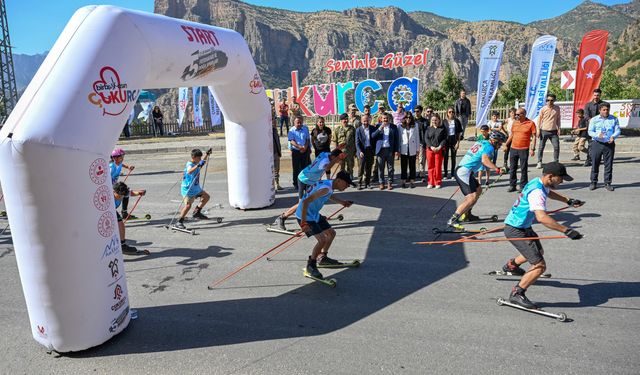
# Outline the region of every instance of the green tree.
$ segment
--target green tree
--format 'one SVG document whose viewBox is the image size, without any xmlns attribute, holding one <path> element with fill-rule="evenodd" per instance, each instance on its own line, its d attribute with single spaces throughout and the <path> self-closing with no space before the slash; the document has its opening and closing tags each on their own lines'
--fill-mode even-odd
<svg viewBox="0 0 640 375">
<path fill-rule="evenodd" d="M 505 84 L 500 87 L 498 91 L 496 100 L 495 101 L 495 105 L 499 107 L 513 106 L 516 99 L 520 102 L 524 102 L 527 83 L 526 77 L 522 75 L 515 75 Z"/>
<path fill-rule="evenodd" d="M 425 98 L 422 103 L 424 107 L 430 106 L 437 110 L 443 110 L 454 103 L 459 96 L 460 91 L 465 89 L 464 88 L 462 81 L 454 72 L 450 64 L 446 64 L 444 74 L 442 81 L 435 88 L 428 90 L 425 94 Z"/>
</svg>

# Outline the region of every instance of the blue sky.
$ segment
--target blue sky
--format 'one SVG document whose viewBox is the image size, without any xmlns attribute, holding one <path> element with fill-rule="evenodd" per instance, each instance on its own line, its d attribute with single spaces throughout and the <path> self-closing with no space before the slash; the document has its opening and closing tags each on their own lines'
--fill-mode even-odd
<svg viewBox="0 0 640 375">
<path fill-rule="evenodd" d="M 248 3 L 259 5 L 303 11 L 314 11 L 324 9 L 342 10 L 355 7 L 373 6 L 380 7 L 392 5 L 408 11 L 420 10 L 435 13 L 442 16 L 472 21 L 490 19 L 495 19 L 525 23 L 557 16 L 580 4 L 583 0 L 535 0 L 535 7 L 522 5 L 514 6 L 514 1 L 502 0 L 419 0 L 365 0 L 347 1 L 341 0 L 305 1 L 247 0 Z M 108 0 L 104 2 L 80 0 L 6 0 L 6 5 L 13 53 L 34 54 L 49 50 L 73 13 L 82 6 L 100 3 L 153 12 L 153 0 Z M 609 5 L 629 2 L 629 0 L 598 0 L 597 2 Z"/>
</svg>

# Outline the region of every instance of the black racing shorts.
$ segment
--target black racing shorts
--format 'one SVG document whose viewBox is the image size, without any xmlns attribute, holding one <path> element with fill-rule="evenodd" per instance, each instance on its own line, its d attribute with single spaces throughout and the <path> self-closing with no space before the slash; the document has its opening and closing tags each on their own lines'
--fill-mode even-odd
<svg viewBox="0 0 640 375">
<path fill-rule="evenodd" d="M 536 264 L 544 260 L 543 255 L 544 252 L 540 240 L 520 240 L 518 241 L 510 241 L 516 248 L 527 260 L 532 265 Z M 528 228 L 519 228 L 508 225 L 505 224 L 504 233 L 507 238 L 521 238 L 538 237 L 537 233 L 530 227 Z"/>
<path fill-rule="evenodd" d="M 117 211 L 116 210 L 117 222 L 122 222 L 123 220 L 123 219 L 119 212 Z"/>
<path fill-rule="evenodd" d="M 455 179 L 458 184 L 463 195 L 466 196 L 472 193 L 475 193 L 480 185 L 475 176 L 475 174 L 472 170 L 470 174 L 469 173 L 468 183 L 463 180 L 458 174 L 460 167 L 457 167 L 454 174 Z"/>
<path fill-rule="evenodd" d="M 306 221 L 310 228 L 310 232 L 305 232 L 308 238 L 309 237 L 310 237 L 321 233 L 326 230 L 331 228 L 331 226 L 328 222 L 325 216 L 320 215 L 320 217 L 318 221 L 317 222 L 313 221 Z M 298 223 L 300 224 L 301 220 L 297 218 Z"/>
</svg>

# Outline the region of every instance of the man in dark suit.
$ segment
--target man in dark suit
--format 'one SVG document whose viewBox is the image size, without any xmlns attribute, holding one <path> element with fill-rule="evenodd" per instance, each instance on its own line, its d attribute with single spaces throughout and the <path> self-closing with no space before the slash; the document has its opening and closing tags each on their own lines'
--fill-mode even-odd
<svg viewBox="0 0 640 375">
<path fill-rule="evenodd" d="M 375 154 L 378 162 L 378 173 L 380 186 L 380 190 L 385 189 L 385 182 L 384 167 L 387 166 L 388 177 L 386 186 L 388 190 L 393 190 L 394 164 L 395 157 L 399 157 L 399 146 L 400 146 L 398 129 L 397 126 L 390 122 L 390 115 L 385 113 L 381 117 L 381 123 L 371 137 L 376 140 Z"/>
<path fill-rule="evenodd" d="M 470 100 L 466 96 L 466 90 L 461 90 L 459 99 L 456 100 L 454 107 L 455 116 L 457 117 L 461 124 L 464 130 L 466 129 L 468 122 L 472 112 Z"/>
<path fill-rule="evenodd" d="M 356 152 L 359 159 L 359 167 L 358 176 L 359 182 L 358 189 L 361 190 L 363 186 L 371 187 L 371 175 L 374 159 L 374 152 L 375 142 L 373 135 L 377 128 L 371 125 L 370 124 L 371 119 L 369 115 L 362 115 L 360 121 L 361 125 L 356 130 Z"/>
</svg>

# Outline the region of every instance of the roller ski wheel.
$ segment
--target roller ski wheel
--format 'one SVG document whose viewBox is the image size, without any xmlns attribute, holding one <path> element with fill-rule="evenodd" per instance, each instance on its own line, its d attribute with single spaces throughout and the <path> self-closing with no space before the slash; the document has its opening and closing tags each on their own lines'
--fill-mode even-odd
<svg viewBox="0 0 640 375">
<path fill-rule="evenodd" d="M 504 298 L 498 297 L 496 300 L 496 304 L 499 306 L 507 306 L 515 308 L 521 310 L 544 316 L 548 317 L 553 318 L 561 322 L 569 322 L 573 320 L 569 319 L 565 313 L 554 313 L 543 310 L 539 308 L 535 309 L 531 309 L 515 304 Z"/>
<path fill-rule="evenodd" d="M 6 211 L 0 211 L 0 217 L 6 217 L 7 215 Z"/>
<path fill-rule="evenodd" d="M 191 235 L 195 235 L 196 233 L 197 232 L 193 229 L 180 228 L 173 225 L 169 226 L 170 225 L 165 225 L 165 228 L 174 231 L 191 234 Z"/>
<path fill-rule="evenodd" d="M 337 285 L 337 280 L 332 278 L 328 279 L 325 279 L 317 278 L 308 273 L 305 268 L 304 270 L 303 268 L 303 273 L 304 277 L 311 279 L 314 281 L 321 283 L 328 286 L 334 289 Z"/>
<path fill-rule="evenodd" d="M 523 275 L 517 275 L 510 272 L 506 272 L 501 270 L 497 270 L 495 271 L 491 271 L 485 274 L 485 275 L 496 276 L 507 276 L 520 277 Z M 553 276 L 549 273 L 545 273 L 540 276 L 540 278 L 550 278 Z"/>
<path fill-rule="evenodd" d="M 345 262 L 341 262 L 338 264 L 324 264 L 318 263 L 317 266 L 319 268 L 356 268 L 360 266 L 362 261 L 358 260 L 352 260 L 354 261 Z"/>
<path fill-rule="evenodd" d="M 217 223 L 222 223 L 223 219 L 222 217 L 218 217 L 216 218 L 215 219 Z"/>
<path fill-rule="evenodd" d="M 344 216 L 341 214 L 338 215 L 338 216 L 331 218 L 328 220 L 332 220 L 343 221 L 344 220 Z"/>
<path fill-rule="evenodd" d="M 131 216 L 126 220 L 128 221 L 145 220 L 149 220 L 151 219 L 151 215 L 149 214 L 145 214 L 143 217 Z"/>
</svg>

